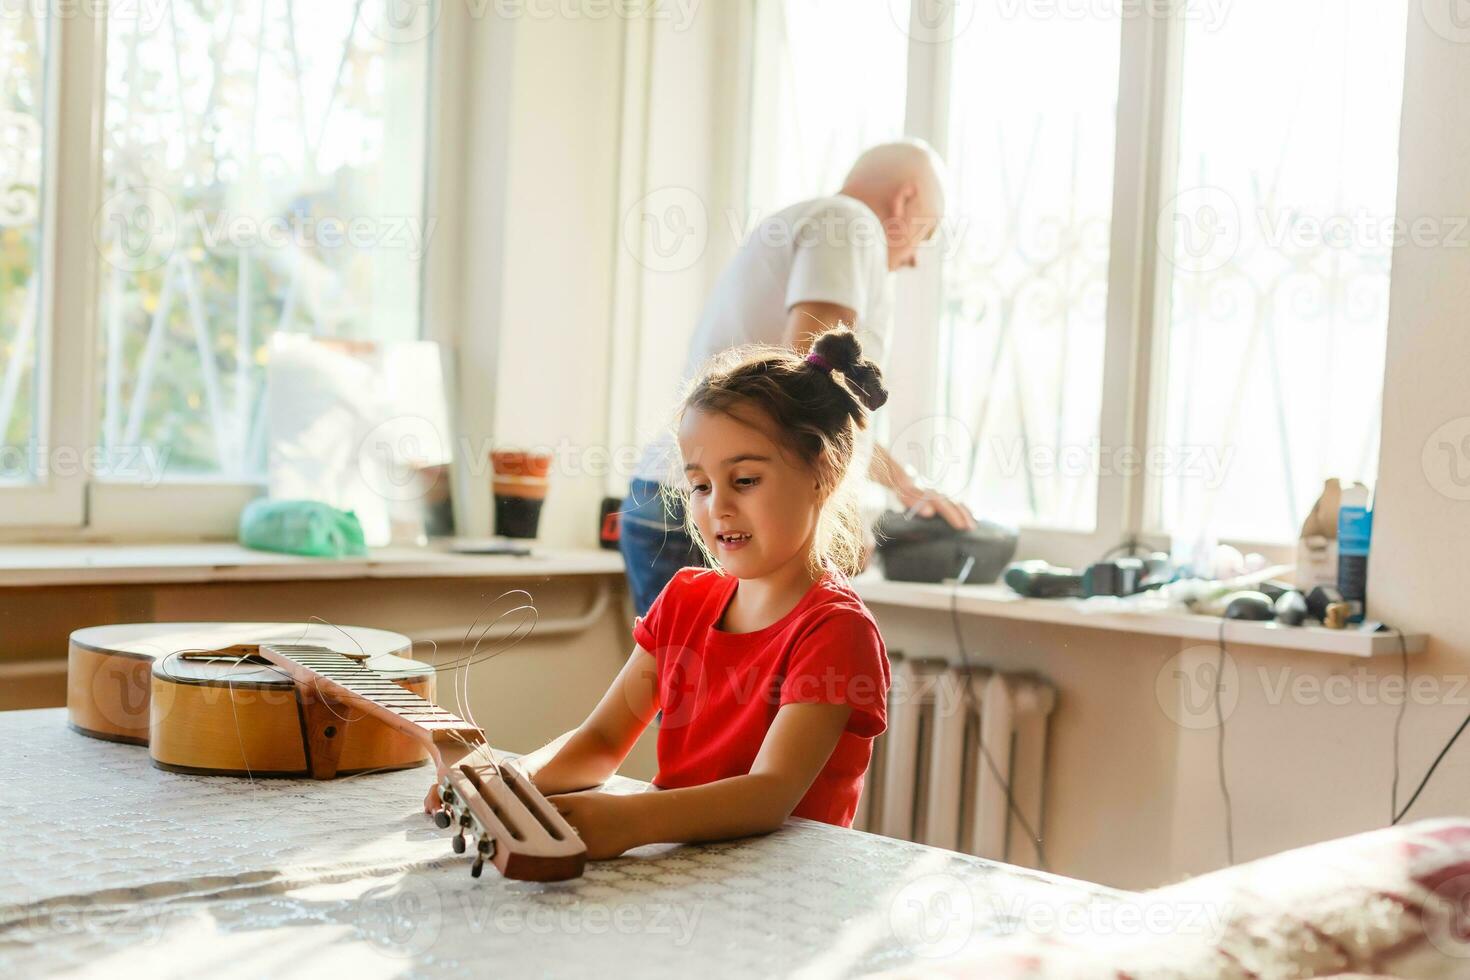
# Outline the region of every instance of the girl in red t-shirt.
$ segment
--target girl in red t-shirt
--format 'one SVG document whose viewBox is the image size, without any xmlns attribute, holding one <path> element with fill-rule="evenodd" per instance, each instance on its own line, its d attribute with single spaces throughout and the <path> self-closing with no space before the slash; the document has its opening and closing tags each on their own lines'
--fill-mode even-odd
<svg viewBox="0 0 1470 980">
<path fill-rule="evenodd" d="M 681 570 L 634 627 L 635 650 L 609 690 L 583 724 L 517 762 L 578 830 L 591 858 L 607 858 L 644 843 L 708 841 L 773 831 L 791 814 L 849 827 L 876 736 L 884 730 L 890 665 L 876 623 L 845 581 L 863 563 L 863 540 L 848 478 L 857 431 L 887 398 L 880 373 L 849 330 L 822 333 L 807 357 L 788 349 L 761 348 L 730 352 L 694 384 L 680 411 L 678 436 L 684 462 L 686 514 L 714 568 Z M 612 775 L 659 710 L 657 792 L 617 795 L 592 790 Z"/>
</svg>

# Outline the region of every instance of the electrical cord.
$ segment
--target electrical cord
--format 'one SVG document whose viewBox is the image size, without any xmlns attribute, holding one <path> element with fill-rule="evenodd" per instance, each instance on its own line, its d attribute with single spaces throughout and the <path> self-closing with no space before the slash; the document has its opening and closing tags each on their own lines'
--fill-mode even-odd
<svg viewBox="0 0 1470 980">
<path fill-rule="evenodd" d="M 1393 815 L 1391 825 L 1396 825 L 1402 821 L 1426 787 L 1435 772 L 1452 747 L 1470 724 L 1470 715 L 1467 716 L 1439 752 L 1404 807 Z M 1397 796 L 1399 731 L 1408 697 L 1407 684 L 1407 655 L 1406 642 L 1401 631 L 1394 629 L 1399 636 L 1401 660 L 1401 675 L 1405 680 L 1404 700 L 1401 704 L 1395 726 L 1394 741 L 1394 766 L 1393 803 L 1396 804 Z"/>
<path fill-rule="evenodd" d="M 1390 826 L 1398 823 L 1398 790 L 1400 775 L 1400 746 L 1401 730 L 1408 699 L 1408 659 L 1405 639 L 1401 630 L 1395 629 L 1399 642 L 1400 656 L 1401 700 L 1395 721 L 1393 732 L 1393 757 L 1390 812 Z"/>
<path fill-rule="evenodd" d="M 966 704 L 967 716 L 979 717 L 979 707 L 975 704 L 973 688 L 969 681 L 971 667 L 963 638 L 958 607 L 959 590 L 968 577 L 975 562 L 974 555 L 969 555 L 966 560 L 951 592 L 951 616 L 958 654 L 966 677 L 962 687 Z M 1042 838 L 1022 813 L 1016 803 L 1009 781 L 1002 776 L 996 763 L 977 732 L 976 744 L 991 773 L 1004 789 L 1008 809 L 1034 844 L 1038 864 L 1041 870 L 1046 871 L 1048 867 Z"/>
<path fill-rule="evenodd" d="M 1227 621 L 1223 616 L 1220 621 L 1218 641 L 1218 655 L 1214 683 L 1214 701 L 1218 732 L 1217 747 L 1217 765 L 1218 779 L 1224 805 L 1225 836 L 1228 865 L 1234 865 L 1233 807 L 1228 786 L 1225 759 L 1225 721 L 1222 702 L 1224 669 L 1226 653 L 1224 632 Z"/>
</svg>

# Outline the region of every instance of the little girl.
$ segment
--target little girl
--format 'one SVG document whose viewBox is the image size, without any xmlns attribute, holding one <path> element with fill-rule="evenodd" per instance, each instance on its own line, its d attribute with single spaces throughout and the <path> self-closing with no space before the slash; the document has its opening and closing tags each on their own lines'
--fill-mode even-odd
<svg viewBox="0 0 1470 980">
<path fill-rule="evenodd" d="M 517 762 L 577 829 L 593 859 L 608 858 L 645 843 L 719 840 L 776 830 L 790 814 L 850 827 L 876 736 L 885 729 L 889 663 L 876 623 L 845 580 L 862 565 L 863 545 L 856 509 L 844 484 L 858 430 L 887 399 L 880 372 L 862 353 L 853 333 L 841 328 L 821 335 L 807 357 L 786 349 L 734 350 L 694 385 L 680 411 L 678 435 L 685 471 L 685 513 L 713 567 L 680 570 L 634 627 L 636 648 L 605 696 L 583 724 Z M 659 710 L 657 792 L 617 795 L 592 790 L 614 773 Z"/>
</svg>

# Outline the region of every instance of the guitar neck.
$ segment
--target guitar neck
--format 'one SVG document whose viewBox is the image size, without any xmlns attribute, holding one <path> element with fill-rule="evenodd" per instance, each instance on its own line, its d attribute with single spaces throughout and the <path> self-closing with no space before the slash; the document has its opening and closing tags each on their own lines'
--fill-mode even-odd
<svg viewBox="0 0 1470 980">
<path fill-rule="evenodd" d="M 362 657 L 317 646 L 292 644 L 261 644 L 261 656 L 288 674 L 299 686 L 325 700 L 338 702 L 374 714 L 386 723 L 423 744 L 441 772 L 486 742 L 483 731 L 449 711 L 402 687 L 386 676 L 364 665 Z"/>
</svg>

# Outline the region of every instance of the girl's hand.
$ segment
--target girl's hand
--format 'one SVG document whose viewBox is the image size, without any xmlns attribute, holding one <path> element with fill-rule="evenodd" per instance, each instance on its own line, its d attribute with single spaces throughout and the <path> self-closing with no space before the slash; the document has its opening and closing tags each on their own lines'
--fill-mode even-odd
<svg viewBox="0 0 1470 980">
<path fill-rule="evenodd" d="M 587 848 L 589 859 L 598 860 L 616 857 L 636 844 L 629 830 L 632 825 L 627 805 L 629 797 L 593 790 L 549 796 L 548 800 L 575 828 Z"/>
</svg>

